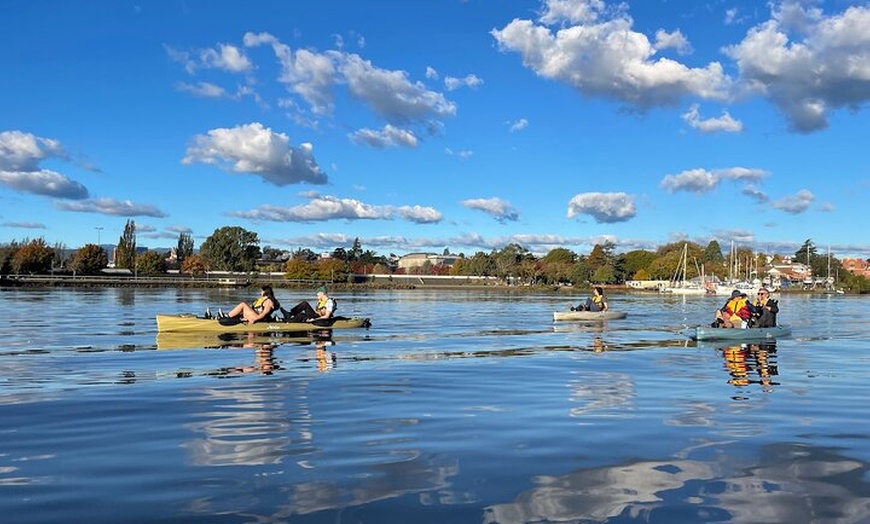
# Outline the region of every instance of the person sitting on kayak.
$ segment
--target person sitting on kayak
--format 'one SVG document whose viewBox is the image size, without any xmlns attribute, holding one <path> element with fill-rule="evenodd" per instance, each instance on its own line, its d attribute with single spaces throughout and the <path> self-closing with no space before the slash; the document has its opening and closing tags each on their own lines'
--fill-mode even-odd
<svg viewBox="0 0 870 524">
<path fill-rule="evenodd" d="M 245 302 L 241 302 L 228 313 L 225 318 L 235 319 L 237 318 L 242 322 L 252 324 L 263 320 L 270 321 L 273 313 L 279 309 L 280 305 L 274 294 L 271 285 L 263 285 L 261 288 L 261 296 L 256 299 L 253 303 L 249 304 Z"/>
<path fill-rule="evenodd" d="M 749 303 L 746 295 L 738 290 L 733 290 L 729 299 L 724 306 L 716 311 L 716 319 L 712 325 L 713 327 L 734 328 L 745 328 L 751 316 L 751 312 L 748 306 Z"/>
<path fill-rule="evenodd" d="M 777 324 L 776 318 L 778 311 L 778 301 L 771 299 L 769 291 L 765 288 L 761 288 L 758 292 L 756 300 L 748 304 L 751 314 L 749 325 L 750 328 L 758 328 L 775 327 Z"/>
<path fill-rule="evenodd" d="M 593 293 L 592 297 L 587 298 L 584 304 L 579 305 L 575 307 L 571 307 L 571 311 L 585 311 L 602 312 L 608 310 L 608 305 L 605 298 L 603 288 L 599 286 L 595 286 L 593 289 Z"/>
<path fill-rule="evenodd" d="M 313 308 L 308 301 L 302 301 L 288 311 L 283 311 L 285 318 L 290 322 L 311 322 L 317 320 L 324 320 L 332 317 L 336 308 L 336 304 L 334 300 L 329 297 L 327 287 L 321 286 L 316 289 L 317 299 L 317 303 Z"/>
</svg>

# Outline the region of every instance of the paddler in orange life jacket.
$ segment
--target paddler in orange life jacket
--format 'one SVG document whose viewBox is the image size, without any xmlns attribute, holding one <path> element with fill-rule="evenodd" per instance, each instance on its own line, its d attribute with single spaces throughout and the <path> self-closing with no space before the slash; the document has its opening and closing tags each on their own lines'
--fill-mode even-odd
<svg viewBox="0 0 870 524">
<path fill-rule="evenodd" d="M 721 308 L 716 311 L 716 320 L 713 324 L 714 327 L 733 328 L 745 328 L 751 316 L 751 312 L 748 303 L 747 295 L 738 290 L 734 290 L 726 304 Z"/>
</svg>

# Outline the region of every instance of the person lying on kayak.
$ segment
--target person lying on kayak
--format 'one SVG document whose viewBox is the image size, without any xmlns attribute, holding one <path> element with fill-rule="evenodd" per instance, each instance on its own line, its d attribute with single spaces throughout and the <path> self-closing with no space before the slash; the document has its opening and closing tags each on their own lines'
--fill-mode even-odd
<svg viewBox="0 0 870 524">
<path fill-rule="evenodd" d="M 747 295 L 738 290 L 734 290 L 726 304 L 715 312 L 715 320 L 711 325 L 712 327 L 735 328 L 745 328 L 751 316 L 751 312 L 748 305 Z"/>
<path fill-rule="evenodd" d="M 272 314 L 280 308 L 280 304 L 276 298 L 270 285 L 263 285 L 261 288 L 261 296 L 251 303 L 241 302 L 230 311 L 224 318 L 233 319 L 237 319 L 248 324 L 252 324 L 263 320 L 267 321 L 271 320 Z"/>
<path fill-rule="evenodd" d="M 329 297 L 327 287 L 321 286 L 316 289 L 317 299 L 317 303 L 313 308 L 308 301 L 302 301 L 288 311 L 284 311 L 285 318 L 290 322 L 311 322 L 315 320 L 328 319 L 332 317 L 335 311 L 336 307 L 335 301 Z"/>
<path fill-rule="evenodd" d="M 749 328 L 758 328 L 775 327 L 777 322 L 776 317 L 779 310 L 777 300 L 771 299 L 769 289 L 762 288 L 758 291 L 756 300 L 748 304 L 751 313 L 751 317 L 749 323 Z"/>
<path fill-rule="evenodd" d="M 579 305 L 575 307 L 571 307 L 571 311 L 587 311 L 600 312 L 608 310 L 608 305 L 605 298 L 603 288 L 599 286 L 595 286 L 593 289 L 593 293 L 592 297 L 587 298 L 584 304 Z"/>
</svg>

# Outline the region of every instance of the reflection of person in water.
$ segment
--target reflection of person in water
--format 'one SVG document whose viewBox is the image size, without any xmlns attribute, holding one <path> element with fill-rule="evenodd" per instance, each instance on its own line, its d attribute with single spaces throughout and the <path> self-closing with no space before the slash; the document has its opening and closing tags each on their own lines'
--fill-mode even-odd
<svg viewBox="0 0 870 524">
<path fill-rule="evenodd" d="M 274 354 L 275 345 L 267 343 L 256 343 L 252 344 L 245 344 L 244 347 L 253 347 L 255 350 L 255 361 L 253 365 L 233 369 L 232 371 L 240 373 L 247 373 L 258 372 L 263 375 L 270 375 L 281 369 Z"/>
<path fill-rule="evenodd" d="M 739 387 L 747 386 L 754 383 L 764 386 L 772 386 L 780 384 L 770 378 L 779 374 L 775 362 L 776 348 L 775 344 L 753 344 L 721 348 L 725 362 L 725 366 L 731 377 L 728 381 L 729 384 Z M 751 378 L 755 374 L 759 378 Z"/>
<path fill-rule="evenodd" d="M 593 339 L 592 344 L 592 350 L 595 352 L 602 352 L 608 350 L 607 344 L 603 341 L 601 337 L 596 335 Z"/>
<path fill-rule="evenodd" d="M 314 343 L 316 347 L 315 352 L 317 363 L 317 367 L 318 371 L 323 372 L 329 371 L 334 368 L 337 360 L 334 352 L 328 351 L 327 352 L 326 347 L 334 345 L 334 342 L 327 340 L 318 340 Z"/>
</svg>

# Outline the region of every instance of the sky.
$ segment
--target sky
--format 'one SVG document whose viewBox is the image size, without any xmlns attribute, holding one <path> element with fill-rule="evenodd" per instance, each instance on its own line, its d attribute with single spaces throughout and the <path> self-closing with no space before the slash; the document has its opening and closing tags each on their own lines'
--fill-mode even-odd
<svg viewBox="0 0 870 524">
<path fill-rule="evenodd" d="M 377 254 L 492 252 L 514 242 L 540 256 L 557 247 L 588 255 L 595 243 L 614 242 L 618 253 L 681 241 L 734 243 L 766 253 L 792 254 L 807 240 L 839 257 L 870 257 L 866 207 L 870 190 L 870 3 L 857 1 L 630 0 L 620 3 L 604 0 L 225 1 L 217 0 L 9 0 L 0 5 L 0 243 L 38 238 L 76 248 L 88 243 L 116 244 L 128 219 L 136 221 L 138 245 L 154 249 L 174 247 L 181 232 L 190 233 L 197 247 L 220 226 L 239 226 L 258 234 L 262 247 L 327 252 L 359 242 Z"/>
</svg>

